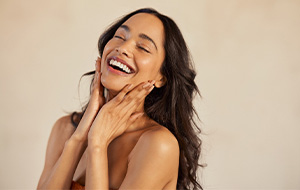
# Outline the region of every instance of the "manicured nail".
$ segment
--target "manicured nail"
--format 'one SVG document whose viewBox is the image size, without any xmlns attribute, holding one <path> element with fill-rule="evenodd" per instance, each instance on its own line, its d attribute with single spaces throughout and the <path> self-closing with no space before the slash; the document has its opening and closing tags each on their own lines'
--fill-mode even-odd
<svg viewBox="0 0 300 190">
<path fill-rule="evenodd" d="M 151 85 L 148 81 L 147 83 L 143 85 L 143 88 L 145 88 Z"/>
<path fill-rule="evenodd" d="M 156 80 L 151 80 L 150 84 L 151 83 L 153 86 L 155 82 L 155 81 Z"/>
<path fill-rule="evenodd" d="M 144 115 L 144 113 L 139 113 L 137 117 L 139 118 L 140 117 Z"/>
<path fill-rule="evenodd" d="M 154 86 L 152 86 L 149 90 L 150 93 L 154 88 Z"/>
<path fill-rule="evenodd" d="M 129 91 L 133 86 L 133 84 L 130 84 L 127 88 Z"/>
</svg>

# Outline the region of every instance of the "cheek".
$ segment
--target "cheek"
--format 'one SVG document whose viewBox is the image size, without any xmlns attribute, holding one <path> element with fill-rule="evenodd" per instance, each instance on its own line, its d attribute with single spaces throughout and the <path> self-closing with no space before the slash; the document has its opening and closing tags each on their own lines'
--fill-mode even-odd
<svg viewBox="0 0 300 190">
<path fill-rule="evenodd" d="M 141 71 L 145 72 L 151 75 L 154 75 L 161 70 L 160 69 L 161 64 L 158 60 L 154 59 L 156 60 L 144 60 L 146 59 L 139 61 L 140 65 Z"/>
<path fill-rule="evenodd" d="M 160 73 L 160 70 L 164 60 L 164 52 L 160 51 L 157 53 L 152 54 L 154 55 L 147 55 L 139 56 L 139 62 L 138 62 L 141 66 L 142 69 L 152 76 L 154 76 L 158 73 Z"/>
<path fill-rule="evenodd" d="M 114 39 L 110 39 L 105 46 L 103 51 L 103 55 L 106 53 L 108 53 L 116 48 L 117 44 L 118 45 Z"/>
</svg>

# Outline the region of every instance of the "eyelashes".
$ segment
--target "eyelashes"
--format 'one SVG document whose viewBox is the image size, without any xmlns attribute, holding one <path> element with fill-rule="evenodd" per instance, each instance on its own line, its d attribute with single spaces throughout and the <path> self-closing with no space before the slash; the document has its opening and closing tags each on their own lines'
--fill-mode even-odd
<svg viewBox="0 0 300 190">
<path fill-rule="evenodd" d="M 149 53 L 151 52 L 141 46 L 137 46 L 138 48 L 143 50 L 144 51 L 148 53 Z"/>
<path fill-rule="evenodd" d="M 114 36 L 114 37 L 122 40 L 125 41 L 125 39 L 120 36 L 116 36 L 118 35 Z"/>
<path fill-rule="evenodd" d="M 137 45 L 137 49 L 138 48 L 142 50 L 147 53 L 150 53 L 150 51 L 149 51 L 145 48 L 143 46 Z M 120 36 L 116 35 L 115 34 L 114 38 L 120 39 L 124 41 L 126 40 L 126 39 Z"/>
</svg>

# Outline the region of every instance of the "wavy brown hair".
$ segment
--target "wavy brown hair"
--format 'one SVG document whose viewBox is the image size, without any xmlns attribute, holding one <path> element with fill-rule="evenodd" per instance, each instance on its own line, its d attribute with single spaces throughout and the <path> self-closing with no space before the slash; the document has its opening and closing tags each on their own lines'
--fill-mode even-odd
<svg viewBox="0 0 300 190">
<path fill-rule="evenodd" d="M 162 21 L 164 27 L 165 41 L 164 40 L 165 58 L 161 68 L 161 73 L 166 77 L 167 81 L 165 85 L 160 88 L 156 88 L 146 97 L 144 106 L 146 114 L 155 121 L 169 129 L 177 139 L 180 149 L 180 158 L 177 185 L 177 189 L 203 189 L 197 179 L 197 169 L 201 166 L 198 162 L 201 150 L 201 144 L 202 142 L 198 136 L 201 131 L 194 119 L 194 115 L 200 121 L 192 103 L 193 98 L 197 94 L 202 97 L 194 80 L 196 75 L 190 54 L 184 39 L 176 23 L 170 18 L 157 12 L 156 10 L 149 8 L 145 8 L 134 11 L 123 17 L 111 25 L 100 37 L 98 43 L 99 54 L 102 58 L 104 48 L 110 39 L 112 39 L 117 29 L 127 20 L 132 16 L 139 13 L 146 13 L 154 15 Z M 71 119 L 74 126 L 76 127 L 86 110 L 88 103 L 82 107 L 82 113 L 73 112 Z M 84 74 L 83 76 L 94 75 L 96 71 L 92 71 Z M 75 114 L 80 119 L 75 120 Z"/>
</svg>

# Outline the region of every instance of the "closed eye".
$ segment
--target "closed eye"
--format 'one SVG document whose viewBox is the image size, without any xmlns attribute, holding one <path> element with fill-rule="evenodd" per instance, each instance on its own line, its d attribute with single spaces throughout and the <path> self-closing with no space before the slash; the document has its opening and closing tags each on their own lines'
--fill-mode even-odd
<svg viewBox="0 0 300 190">
<path fill-rule="evenodd" d="M 116 36 L 118 35 L 114 36 L 114 37 L 125 41 L 125 39 L 120 36 Z"/>
<path fill-rule="evenodd" d="M 138 46 L 138 48 L 143 50 L 144 51 L 148 53 L 149 53 L 151 52 L 141 46 Z"/>
</svg>

